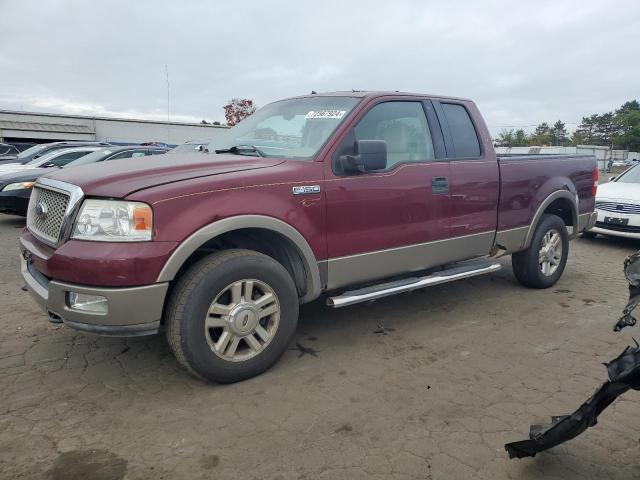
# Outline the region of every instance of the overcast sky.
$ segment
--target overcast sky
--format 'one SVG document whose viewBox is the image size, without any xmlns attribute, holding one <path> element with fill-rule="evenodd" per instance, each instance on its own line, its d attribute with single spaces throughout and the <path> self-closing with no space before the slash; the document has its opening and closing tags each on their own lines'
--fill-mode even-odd
<svg viewBox="0 0 640 480">
<path fill-rule="evenodd" d="M 167 105 L 166 64 L 169 71 L 172 120 L 224 120 L 223 105 L 232 97 L 254 98 L 259 106 L 280 98 L 315 91 L 358 89 L 399 90 L 469 97 L 477 102 L 494 135 L 505 127 L 514 128 L 563 119 L 571 132 L 584 115 L 612 110 L 627 100 L 640 97 L 640 1 L 587 0 L 575 1 L 404 1 L 400 0 L 334 1 L 170 1 L 150 0 L 94 1 L 0 0 L 0 109 L 166 119 Z"/>
</svg>

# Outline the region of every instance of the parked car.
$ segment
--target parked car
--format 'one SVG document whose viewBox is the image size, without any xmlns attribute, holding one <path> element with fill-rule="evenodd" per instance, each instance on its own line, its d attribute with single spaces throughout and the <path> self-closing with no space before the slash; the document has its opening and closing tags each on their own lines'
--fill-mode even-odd
<svg viewBox="0 0 640 480">
<path fill-rule="evenodd" d="M 612 177 L 611 181 L 599 187 L 596 199 L 597 220 L 594 227 L 582 235 L 586 237 L 594 237 L 598 234 L 602 234 L 636 239 L 640 239 L 640 165 L 637 164 L 616 177 Z"/>
<path fill-rule="evenodd" d="M 74 160 L 105 147 L 91 146 L 84 146 L 82 147 L 77 147 L 61 149 L 56 149 L 36 158 L 25 164 L 10 164 L 0 165 L 0 175 L 26 170 L 41 168 L 61 167 Z"/>
<path fill-rule="evenodd" d="M 21 152 L 37 144 L 33 142 L 19 142 L 13 141 L 9 143 L 17 148 L 19 152 Z"/>
<path fill-rule="evenodd" d="M 95 146 L 107 146 L 111 144 L 104 142 L 72 141 L 64 141 L 62 142 L 55 142 L 35 145 L 21 152 L 14 158 L 0 159 L 0 167 L 9 164 L 26 164 L 38 158 L 47 153 L 56 150 L 74 147 Z"/>
<path fill-rule="evenodd" d="M 0 160 L 5 160 L 3 159 L 9 160 L 15 158 L 21 151 L 15 146 L 10 144 L 4 143 L 0 143 Z"/>
<path fill-rule="evenodd" d="M 199 153 L 205 153 L 205 150 L 209 143 L 211 143 L 211 140 L 202 139 L 198 140 L 192 140 L 188 141 L 181 145 L 177 146 L 171 150 L 171 153 L 179 154 L 192 153 L 196 152 Z"/>
<path fill-rule="evenodd" d="M 22 273 L 28 288 L 53 321 L 84 332 L 118 336 L 157 334 L 162 324 L 175 357 L 192 373 L 217 382 L 235 382 L 258 374 L 273 365 L 286 349 L 298 323 L 298 306 L 326 294 L 329 306 L 342 307 L 440 283 L 497 271 L 501 266 L 491 258 L 512 253 L 513 271 L 522 285 L 544 289 L 558 282 L 567 261 L 570 240 L 595 221 L 594 207 L 598 173 L 595 157 L 551 155 L 496 158 L 489 132 L 475 104 L 471 100 L 400 93 L 350 92 L 295 97 L 269 104 L 227 131 L 206 154 L 164 155 L 158 158 L 64 169 L 37 180 L 27 212 L 27 228 L 21 233 Z"/>
<path fill-rule="evenodd" d="M 27 208 L 33 187 L 37 179 L 41 176 L 51 172 L 50 168 L 36 168 L 32 169 L 24 169 L 16 172 L 0 175 L 0 213 L 26 216 Z M 97 149 L 63 165 L 56 165 L 60 168 L 67 168 L 106 161 L 134 158 L 167 153 L 168 149 L 159 147 L 127 147 L 110 147 Z"/>
</svg>

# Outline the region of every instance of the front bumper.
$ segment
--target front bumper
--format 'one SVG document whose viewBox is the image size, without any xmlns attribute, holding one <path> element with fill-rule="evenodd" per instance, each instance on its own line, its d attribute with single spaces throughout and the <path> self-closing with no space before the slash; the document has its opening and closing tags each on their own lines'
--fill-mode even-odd
<svg viewBox="0 0 640 480">
<path fill-rule="evenodd" d="M 640 215 L 636 214 L 628 214 L 620 212 L 613 212 L 601 210 L 596 210 L 597 220 L 593 228 L 590 229 L 590 232 L 619 237 L 635 239 L 640 239 Z M 613 217 L 622 219 L 626 219 L 627 225 L 617 225 L 604 222 L 606 217 Z"/>
<path fill-rule="evenodd" d="M 16 190 L 5 192 L 0 192 L 0 213 L 12 214 L 15 215 L 26 216 L 28 204 L 29 202 L 31 191 L 30 189 L 24 189 L 20 190 Z"/>
<path fill-rule="evenodd" d="M 92 287 L 66 283 L 50 280 L 37 270 L 29 260 L 29 253 L 24 249 L 21 258 L 21 272 L 29 292 L 49 316 L 50 321 L 64 324 L 76 330 L 100 335 L 120 337 L 150 335 L 158 332 L 165 299 L 169 283 L 161 283 L 134 287 L 118 288 Z M 99 295 L 107 298 L 107 313 L 92 312 L 71 308 L 68 299 L 70 292 L 92 295 Z"/>
<path fill-rule="evenodd" d="M 614 230 L 604 227 L 596 226 L 588 231 L 595 233 L 606 235 L 626 238 L 635 239 L 640 239 L 640 232 L 630 232 Z"/>
</svg>

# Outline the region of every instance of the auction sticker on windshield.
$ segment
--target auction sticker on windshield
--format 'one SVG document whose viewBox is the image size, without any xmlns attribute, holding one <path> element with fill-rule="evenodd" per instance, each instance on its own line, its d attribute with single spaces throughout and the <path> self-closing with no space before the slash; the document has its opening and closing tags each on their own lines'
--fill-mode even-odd
<svg viewBox="0 0 640 480">
<path fill-rule="evenodd" d="M 309 119 L 341 119 L 347 111 L 341 110 L 321 110 L 319 111 L 309 111 L 304 118 Z"/>
</svg>

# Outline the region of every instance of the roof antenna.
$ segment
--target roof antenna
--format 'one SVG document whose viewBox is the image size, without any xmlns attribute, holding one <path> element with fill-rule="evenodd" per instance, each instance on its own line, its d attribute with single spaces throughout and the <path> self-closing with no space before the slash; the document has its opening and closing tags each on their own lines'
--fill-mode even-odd
<svg viewBox="0 0 640 480">
<path fill-rule="evenodd" d="M 313 94 L 317 94 L 317 92 L 313 90 L 311 92 L 312 96 Z"/>
</svg>

